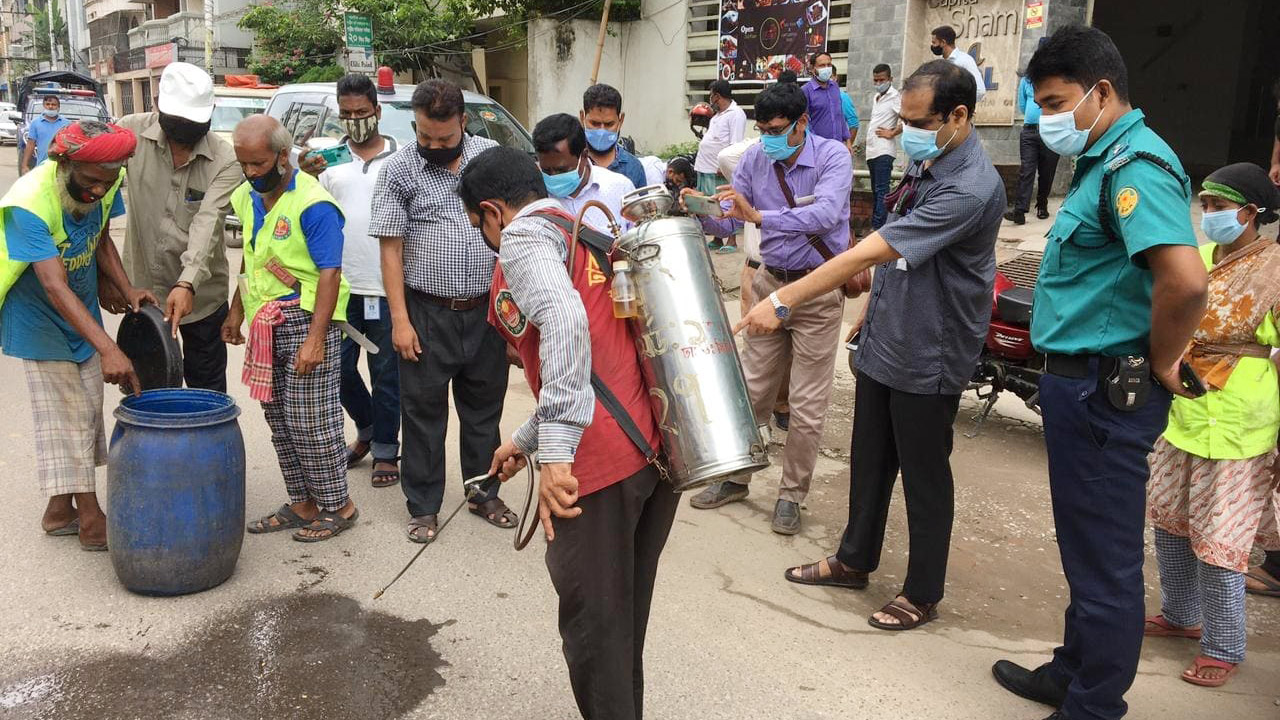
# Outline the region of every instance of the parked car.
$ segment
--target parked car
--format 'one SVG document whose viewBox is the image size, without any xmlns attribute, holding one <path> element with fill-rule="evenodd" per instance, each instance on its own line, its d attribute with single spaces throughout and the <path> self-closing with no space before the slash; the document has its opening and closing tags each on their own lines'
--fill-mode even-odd
<svg viewBox="0 0 1280 720">
<path fill-rule="evenodd" d="M 339 120 L 335 83 L 310 83 L 283 86 L 274 94 L 266 112 L 281 121 L 298 142 L 309 138 L 314 148 L 338 143 L 345 135 Z M 467 116 L 467 132 L 534 154 L 532 140 L 527 130 L 499 103 L 483 95 L 464 91 Z M 382 107 L 382 116 L 379 126 L 382 135 L 394 137 L 400 146 L 415 142 L 415 134 L 411 124 L 414 118 L 410 103 L 415 85 L 397 84 L 379 89 L 379 101 Z"/>
<path fill-rule="evenodd" d="M 345 135 L 338 117 L 336 83 L 308 83 L 283 86 L 275 92 L 266 110 L 267 114 L 280 120 L 299 144 L 294 150 L 294 159 L 302 151 L 302 141 L 314 148 L 336 145 Z M 500 104 L 485 95 L 464 91 L 467 120 L 466 130 L 471 134 L 492 139 L 501 144 L 517 148 L 532 155 L 534 151 L 531 137 L 526 129 Z M 415 86 L 404 84 L 379 87 L 379 102 L 383 110 L 379 128 L 383 135 L 394 137 L 400 147 L 417 141 L 411 124 L 414 118 L 411 101 Z M 234 237 L 228 244 L 238 248 L 243 239 Z M 228 217 L 228 225 L 233 224 L 233 217 Z"/>
<path fill-rule="evenodd" d="M 19 86 L 17 108 L 21 118 L 13 118 L 17 121 L 16 144 L 19 162 L 22 156 L 25 144 L 25 128 L 41 114 L 44 97 L 55 94 L 61 102 L 61 115 L 74 121 L 88 119 L 109 122 L 110 115 L 103 97 L 101 84 L 89 76 L 71 71 L 46 71 L 33 74 L 23 78 Z"/>
<path fill-rule="evenodd" d="M 0 144 L 9 143 L 17 143 L 18 131 L 18 119 L 20 115 L 17 111 L 15 103 L 0 102 Z"/>
<path fill-rule="evenodd" d="M 214 90 L 216 103 L 211 120 L 211 131 L 229 142 L 231 141 L 232 132 L 238 123 L 248 117 L 265 111 L 275 90 L 260 88 L 247 88 L 216 86 Z"/>
</svg>

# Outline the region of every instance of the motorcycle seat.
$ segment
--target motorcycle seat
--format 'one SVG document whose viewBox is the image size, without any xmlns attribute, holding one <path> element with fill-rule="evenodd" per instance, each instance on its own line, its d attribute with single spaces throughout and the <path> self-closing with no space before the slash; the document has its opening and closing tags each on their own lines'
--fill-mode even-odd
<svg viewBox="0 0 1280 720">
<path fill-rule="evenodd" d="M 1013 287 L 999 294 L 996 300 L 997 309 L 1001 318 L 1009 323 L 1025 325 L 1030 324 L 1034 293 L 1032 289 L 1017 287 Z"/>
</svg>

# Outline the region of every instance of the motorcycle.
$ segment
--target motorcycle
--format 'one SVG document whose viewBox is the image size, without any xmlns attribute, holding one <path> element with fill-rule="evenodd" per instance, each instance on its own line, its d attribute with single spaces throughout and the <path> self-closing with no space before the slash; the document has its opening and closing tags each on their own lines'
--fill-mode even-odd
<svg viewBox="0 0 1280 720">
<path fill-rule="evenodd" d="M 1001 393 L 1008 391 L 1020 398 L 1028 408 L 1039 414 L 1039 380 L 1044 368 L 1044 356 L 1033 348 L 1030 335 L 1030 324 L 1034 289 L 1042 256 L 1039 252 L 1026 252 L 997 266 L 992 296 L 991 319 L 986 339 L 967 390 L 973 390 L 983 406 L 974 419 L 974 428 L 965 436 L 971 438 L 976 436 L 992 411 Z M 856 375 L 854 358 L 859 339 L 856 333 L 847 342 L 850 370 Z"/>
</svg>

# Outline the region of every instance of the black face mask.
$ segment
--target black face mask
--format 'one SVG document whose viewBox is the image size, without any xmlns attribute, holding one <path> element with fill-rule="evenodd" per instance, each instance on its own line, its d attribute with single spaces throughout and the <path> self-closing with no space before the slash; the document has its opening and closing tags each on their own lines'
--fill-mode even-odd
<svg viewBox="0 0 1280 720">
<path fill-rule="evenodd" d="M 943 50 L 941 46 L 931 46 L 930 50 L 931 50 L 932 54 L 936 56 L 942 56 Z"/>
<path fill-rule="evenodd" d="M 159 123 L 167 139 L 185 146 L 192 146 L 207 135 L 211 127 L 211 120 L 203 123 L 196 123 L 178 116 L 161 113 L 159 117 Z"/>
<path fill-rule="evenodd" d="M 445 148 L 426 148 L 419 144 L 416 144 L 416 148 L 419 155 L 427 162 L 439 166 L 447 166 L 461 155 L 465 138 L 465 133 L 463 137 L 456 146 Z"/>
<path fill-rule="evenodd" d="M 270 193 L 279 186 L 283 178 L 283 174 L 278 164 L 275 164 L 272 169 L 263 175 L 252 178 L 247 178 L 252 188 L 260 194 Z"/>
<path fill-rule="evenodd" d="M 76 182 L 73 175 L 68 175 L 66 186 L 68 192 L 71 197 L 76 200 L 83 203 L 91 203 L 96 202 L 102 198 L 94 195 Z"/>
</svg>

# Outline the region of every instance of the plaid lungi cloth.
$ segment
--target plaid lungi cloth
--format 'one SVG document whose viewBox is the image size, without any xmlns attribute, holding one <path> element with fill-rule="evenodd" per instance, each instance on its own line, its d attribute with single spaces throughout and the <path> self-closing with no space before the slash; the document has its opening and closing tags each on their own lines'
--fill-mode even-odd
<svg viewBox="0 0 1280 720">
<path fill-rule="evenodd" d="M 24 370 L 30 394 L 35 433 L 37 472 L 41 488 L 47 497 L 67 494 L 96 492 L 95 468 L 107 464 L 107 449 L 103 417 L 104 385 L 100 357 L 96 354 L 84 362 L 23 360 Z"/>
<path fill-rule="evenodd" d="M 323 510 L 335 511 L 346 505 L 348 493 L 343 411 L 340 402 L 341 352 L 341 332 L 331 324 L 325 336 L 324 358 L 320 366 L 307 375 L 298 375 L 295 370 L 296 354 L 309 333 L 312 315 L 295 304 L 281 307 L 284 322 L 273 328 L 272 357 L 272 400 L 262 404 L 291 503 L 313 500 Z"/>
</svg>

